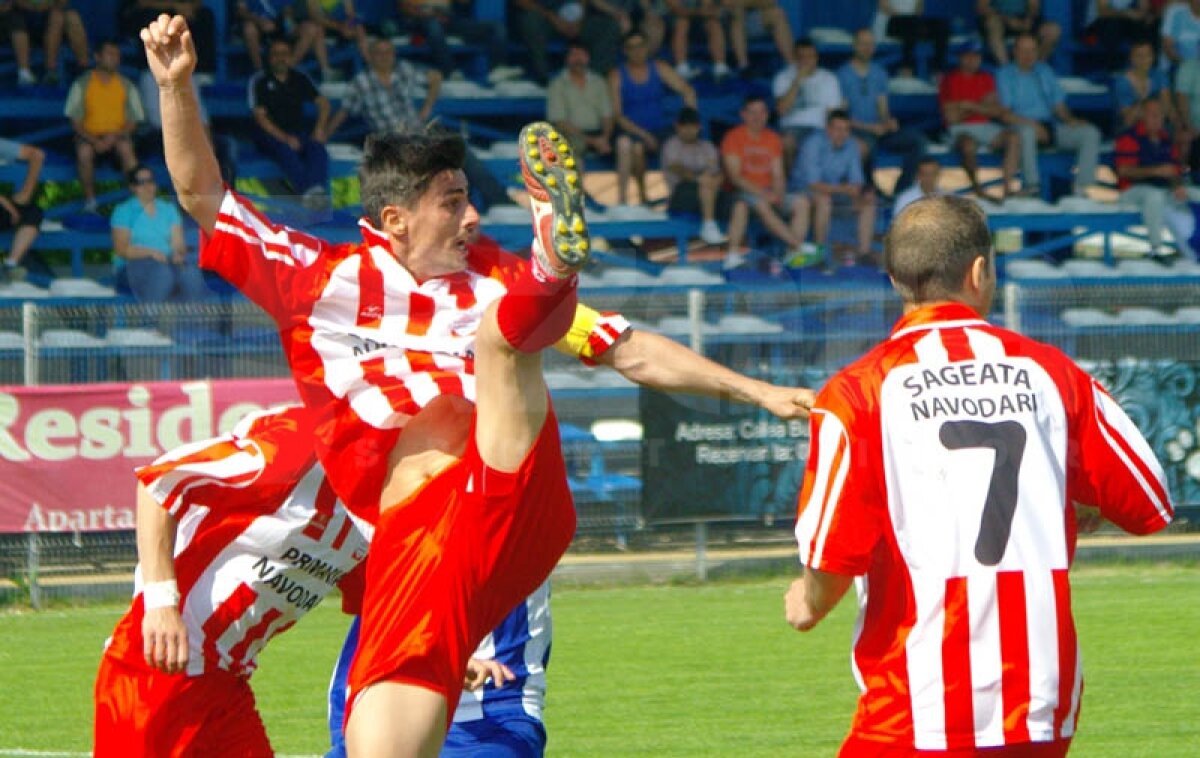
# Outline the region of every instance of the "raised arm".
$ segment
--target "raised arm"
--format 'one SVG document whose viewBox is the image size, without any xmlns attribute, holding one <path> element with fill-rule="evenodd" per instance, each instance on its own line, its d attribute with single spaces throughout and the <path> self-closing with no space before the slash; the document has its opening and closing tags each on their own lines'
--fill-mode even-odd
<svg viewBox="0 0 1200 758">
<path fill-rule="evenodd" d="M 202 122 L 199 105 L 191 80 L 197 59 L 193 40 L 185 19 L 178 15 L 170 17 L 164 14 L 141 31 L 149 67 L 159 87 L 164 151 L 167 165 L 179 203 L 207 234 L 213 231 L 224 191 L 218 163 Z"/>
<path fill-rule="evenodd" d="M 748 377 L 712 361 L 675 341 L 653 332 L 633 329 L 626 333 L 607 351 L 597 358 L 599 363 L 610 367 L 637 384 L 659 390 L 723 398 L 758 406 L 783 419 L 807 417 L 815 396 L 811 389 L 782 387 Z"/>
</svg>

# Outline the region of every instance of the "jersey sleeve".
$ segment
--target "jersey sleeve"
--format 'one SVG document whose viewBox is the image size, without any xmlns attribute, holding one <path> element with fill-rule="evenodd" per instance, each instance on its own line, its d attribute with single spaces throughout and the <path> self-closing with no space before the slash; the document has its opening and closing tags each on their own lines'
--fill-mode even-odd
<svg viewBox="0 0 1200 758">
<path fill-rule="evenodd" d="M 1104 517 L 1134 535 L 1152 533 L 1165 527 L 1173 520 L 1174 510 L 1163 469 L 1145 438 L 1120 406 L 1097 381 L 1084 374 L 1080 380 L 1079 407 L 1068 463 L 1068 497 L 1081 504 L 1099 508 Z"/>
<path fill-rule="evenodd" d="M 599 358 L 612 347 L 623 334 L 632 328 L 629 322 L 619 313 L 601 313 L 581 303 L 577 307 L 575 318 L 568 332 L 554 347 L 561 352 L 577 358 L 586 365 L 594 366 Z"/>
<path fill-rule="evenodd" d="M 289 491 L 317 461 L 310 442 L 312 430 L 308 415 L 302 406 L 287 406 L 249 414 L 227 434 L 183 445 L 167 452 L 150 464 L 137 468 L 134 474 L 151 496 L 177 520 L 199 503 L 210 509 L 239 507 L 235 504 L 250 497 L 239 495 L 255 484 L 262 497 L 256 493 L 250 500 L 269 500 L 271 490 Z"/>
<path fill-rule="evenodd" d="M 200 258 L 200 267 L 214 271 L 280 322 L 289 313 L 289 304 L 298 290 L 297 277 L 317 260 L 329 245 L 317 238 L 289 227 L 273 223 L 257 210 L 249 201 L 232 191 L 227 190 L 219 210 L 213 234 L 202 239 Z"/>
<path fill-rule="evenodd" d="M 882 533 L 885 501 L 877 486 L 879 466 L 871 464 L 870 440 L 878 438 L 878 431 L 873 433 L 865 427 L 870 423 L 844 399 L 855 394 L 840 391 L 840 382 L 835 378 L 819 395 L 810 417 L 810 447 L 804 481 L 799 499 L 795 532 L 801 562 L 811 568 L 832 573 L 855 576 L 865 574 L 869 568 L 872 554 Z"/>
</svg>

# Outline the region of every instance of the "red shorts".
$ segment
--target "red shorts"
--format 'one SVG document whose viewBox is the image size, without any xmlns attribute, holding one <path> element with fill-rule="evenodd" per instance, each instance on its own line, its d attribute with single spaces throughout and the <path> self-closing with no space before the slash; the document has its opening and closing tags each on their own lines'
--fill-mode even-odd
<svg viewBox="0 0 1200 758">
<path fill-rule="evenodd" d="M 380 517 L 366 562 L 366 582 L 359 647 L 348 676 L 347 721 L 357 693 L 374 683 L 393 680 L 432 689 L 446 697 L 448 720 L 454 712 L 461 692 L 467 661 L 485 635 L 547 578 L 575 535 L 575 512 L 568 485 L 556 420 L 552 411 L 518 472 L 501 473 L 484 465 L 475 446 L 473 429 L 462 460 L 447 468 L 404 503 L 390 509 Z"/>
<path fill-rule="evenodd" d="M 1070 739 L 1047 742 L 1033 742 L 985 748 L 970 748 L 940 751 L 936 750 L 916 750 L 910 747 L 864 739 L 851 734 L 842 745 L 838 758 L 1035 758 L 1062 758 L 1067 755 L 1071 743 Z"/>
<path fill-rule="evenodd" d="M 95 687 L 94 758 L 173 758 L 219 756 L 234 758 L 255 758 L 273 756 L 273 751 L 256 708 L 253 692 L 246 680 L 222 670 L 197 676 L 169 675 L 106 653 L 102 659 Z"/>
</svg>

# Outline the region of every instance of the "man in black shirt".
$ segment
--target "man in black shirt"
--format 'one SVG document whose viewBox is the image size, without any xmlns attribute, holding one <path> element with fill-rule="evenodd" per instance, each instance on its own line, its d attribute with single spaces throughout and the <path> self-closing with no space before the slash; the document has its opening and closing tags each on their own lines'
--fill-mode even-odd
<svg viewBox="0 0 1200 758">
<path fill-rule="evenodd" d="M 314 207 L 325 207 L 328 197 L 329 161 L 325 143 L 328 138 L 330 104 L 304 73 L 291 67 L 291 50 L 287 41 L 277 40 L 270 46 L 268 71 L 258 73 L 251 79 L 249 87 L 250 106 L 256 123 L 255 140 L 258 149 L 278 164 L 294 190 L 303 195 L 305 204 Z M 318 113 L 315 125 L 310 129 L 304 114 L 304 104 L 314 102 Z"/>
</svg>

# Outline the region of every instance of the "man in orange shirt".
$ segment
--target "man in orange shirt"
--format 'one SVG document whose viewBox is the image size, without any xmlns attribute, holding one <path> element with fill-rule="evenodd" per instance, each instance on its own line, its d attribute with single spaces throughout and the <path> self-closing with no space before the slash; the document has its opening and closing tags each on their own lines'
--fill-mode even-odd
<svg viewBox="0 0 1200 758">
<path fill-rule="evenodd" d="M 139 94 L 133 83 L 119 73 L 120 51 L 116 41 L 102 42 L 97 52 L 95 68 L 81 75 L 70 87 L 63 113 L 71 120 L 75 135 L 77 167 L 84 194 L 86 212 L 96 212 L 94 165 L 97 155 L 116 155 L 123 173 L 131 170 L 137 162 L 131 135 L 145 116 Z"/>
<path fill-rule="evenodd" d="M 742 124 L 730 130 L 721 141 L 720 150 L 724 170 L 736 194 L 729 227 L 729 246 L 725 264 L 727 268 L 737 267 L 745 260 L 740 249 L 744 241 L 751 208 L 771 233 L 785 243 L 789 250 L 798 250 L 803 240 L 795 235 L 784 219 L 784 205 L 786 190 L 782 140 L 778 133 L 767 127 L 769 111 L 765 98 L 759 95 L 747 95 L 741 109 Z"/>
</svg>

